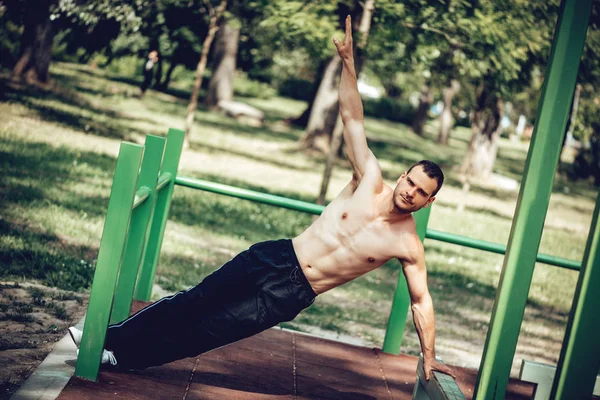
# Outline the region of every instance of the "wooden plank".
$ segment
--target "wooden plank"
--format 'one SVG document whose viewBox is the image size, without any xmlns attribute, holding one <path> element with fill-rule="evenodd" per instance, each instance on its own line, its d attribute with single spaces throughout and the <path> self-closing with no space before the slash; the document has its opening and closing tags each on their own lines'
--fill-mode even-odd
<svg viewBox="0 0 600 400">
<path fill-rule="evenodd" d="M 184 359 L 164 366 L 152 368 L 142 371 L 127 372 L 123 371 L 114 371 L 100 370 L 97 383 L 87 380 L 73 377 L 69 382 L 59 397 L 59 400 L 115 399 L 134 400 L 143 400 L 151 398 L 183 398 L 188 381 L 196 359 Z"/>
</svg>

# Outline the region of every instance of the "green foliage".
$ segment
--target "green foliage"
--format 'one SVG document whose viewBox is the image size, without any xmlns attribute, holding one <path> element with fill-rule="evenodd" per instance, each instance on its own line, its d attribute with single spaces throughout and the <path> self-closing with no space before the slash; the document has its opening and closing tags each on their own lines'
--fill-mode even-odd
<svg viewBox="0 0 600 400">
<path fill-rule="evenodd" d="M 128 55 L 130 56 L 125 56 L 114 59 L 106 66 L 105 70 L 111 74 L 115 76 L 119 76 L 125 78 L 134 78 L 139 79 L 142 75 L 143 67 L 144 63 L 144 59 L 134 55 Z M 101 57 L 97 59 L 102 60 Z"/>
<path fill-rule="evenodd" d="M 308 101 L 312 100 L 311 96 L 314 89 L 314 82 L 304 79 L 291 77 L 281 81 L 278 86 L 278 93 L 282 96 L 292 98 L 292 99 Z"/>
<path fill-rule="evenodd" d="M 16 63 L 19 50 L 20 37 L 23 29 L 21 25 L 10 19 L 10 15 L 0 12 L 0 65 L 11 68 Z"/>
<path fill-rule="evenodd" d="M 330 41 L 338 27 L 336 11 L 337 6 L 336 2 L 311 2 L 279 0 L 265 2 L 264 19 L 258 24 L 257 29 L 263 30 L 263 40 L 269 40 L 271 49 L 299 47 L 305 50 L 313 61 L 319 59 L 324 60 L 331 57 Z"/>
<path fill-rule="evenodd" d="M 245 74 L 238 73 L 238 77 L 233 81 L 234 89 L 234 94 L 245 97 L 251 97 L 263 99 L 270 99 L 276 95 L 276 90 L 272 86 L 265 83 L 250 79 L 243 75 Z"/>
<path fill-rule="evenodd" d="M 138 31 L 141 21 L 136 11 L 144 6 L 143 0 L 126 1 L 102 0 L 87 1 L 67 0 L 60 0 L 55 6 L 51 15 L 51 20 L 62 18 L 72 23 L 78 23 L 90 27 L 95 27 L 104 20 L 113 20 L 117 22 L 127 31 Z"/>
<path fill-rule="evenodd" d="M 410 103 L 397 99 L 383 97 L 379 99 L 363 99 L 364 112 L 366 116 L 385 119 L 406 124 L 409 124 L 413 121 L 416 111 Z"/>
</svg>

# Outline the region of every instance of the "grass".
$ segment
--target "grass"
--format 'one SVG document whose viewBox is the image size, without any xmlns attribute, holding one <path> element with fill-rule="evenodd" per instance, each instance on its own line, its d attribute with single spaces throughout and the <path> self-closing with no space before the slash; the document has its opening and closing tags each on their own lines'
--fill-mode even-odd
<svg viewBox="0 0 600 400">
<path fill-rule="evenodd" d="M 84 66 L 56 63 L 51 71 L 59 87 L 50 90 L 0 83 L 0 186 L 0 275 L 1 279 L 34 280 L 65 290 L 88 290 L 92 278 L 119 144 L 122 139 L 141 143 L 145 134 L 164 135 L 169 127 L 182 127 L 187 102 L 185 94 L 149 92 L 142 100 L 134 96 L 138 89 L 127 80 Z M 301 151 L 296 143 L 303 131 L 283 124 L 279 120 L 300 114 L 306 104 L 283 98 L 241 100 L 263 110 L 267 116 L 264 128 L 247 127 L 222 115 L 199 107 L 190 148 L 184 152 L 180 166 L 181 174 L 308 201 L 315 201 L 325 157 Z M 160 259 L 157 283 L 170 293 L 194 285 L 239 251 L 257 241 L 294 236 L 310 223 L 311 217 L 300 213 L 188 189 L 176 188 Z M 370 143 L 390 183 L 413 162 L 427 157 L 444 165 L 448 180 L 433 208 L 430 228 L 499 243 L 507 243 L 517 193 L 475 186 L 469 195 L 465 212 L 456 213 L 456 205 L 464 200 L 455 169 L 466 153 L 470 132 L 462 127 L 455 130 L 447 148 L 435 143 L 436 124 L 428 124 L 424 137 L 417 137 L 404 125 L 370 118 L 365 121 Z M 501 256 L 427 240 L 426 245 L 429 285 L 436 307 L 438 349 L 450 363 L 476 367 L 483 345 L 503 261 Z M 318 298 L 315 304 L 285 326 L 296 329 L 336 335 L 349 335 L 376 347 L 382 344 L 393 293 L 399 274 L 398 262 L 390 262 L 381 268 Z M 519 356 L 549 362 L 556 360 L 578 273 L 538 264 L 535 271 L 518 350 Z M 540 251 L 576 260 L 582 257 L 594 203 L 595 189 L 559 178 L 555 184 Z M 519 181 L 523 169 L 528 143 L 514 143 L 502 138 L 495 172 Z M 350 177 L 348 162 L 341 159 L 333 175 L 329 196 L 334 196 Z M 33 291 L 32 296 L 61 318 L 60 298 Z M 418 344 L 411 322 L 407 321 L 408 330 L 402 351 L 417 354 Z"/>
</svg>

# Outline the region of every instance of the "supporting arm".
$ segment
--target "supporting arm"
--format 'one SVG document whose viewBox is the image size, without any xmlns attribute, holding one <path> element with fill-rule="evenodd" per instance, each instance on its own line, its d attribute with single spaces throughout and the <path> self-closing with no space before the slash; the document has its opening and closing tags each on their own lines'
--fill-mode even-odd
<svg viewBox="0 0 600 400">
<path fill-rule="evenodd" d="M 408 288 L 411 301 L 411 309 L 413 317 L 413 321 L 419 338 L 423 355 L 423 365 L 426 379 L 429 380 L 432 370 L 437 370 L 455 377 L 451 368 L 441 363 L 435 359 L 435 326 L 433 304 L 427 285 L 427 277 L 424 259 L 423 245 L 415 234 L 416 239 L 415 244 L 416 251 L 412 252 L 412 259 L 405 259 L 401 261 Z"/>
</svg>

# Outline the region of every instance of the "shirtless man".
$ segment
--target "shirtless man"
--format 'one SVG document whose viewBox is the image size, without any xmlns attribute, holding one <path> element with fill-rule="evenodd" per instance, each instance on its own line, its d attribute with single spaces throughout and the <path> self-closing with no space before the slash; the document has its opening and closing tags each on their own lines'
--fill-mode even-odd
<svg viewBox="0 0 600 400">
<path fill-rule="evenodd" d="M 295 238 L 259 243 L 242 252 L 193 288 L 159 300 L 120 323 L 109 326 L 102 361 L 125 368 L 144 368 L 196 355 L 250 336 L 284 321 L 289 321 L 313 302 L 316 296 L 372 270 L 393 258 L 399 259 L 408 284 L 413 318 L 420 341 L 423 355 L 425 376 L 428 380 L 433 369 L 453 375 L 451 369 L 435 360 L 434 343 L 435 331 L 432 301 L 427 286 L 423 247 L 416 233 L 416 225 L 411 213 L 431 204 L 443 182 L 443 175 L 438 166 L 429 161 L 420 161 L 399 177 L 395 190 L 384 184 L 379 164 L 367 145 L 363 122 L 363 111 L 357 85 L 352 48 L 351 20 L 347 17 L 345 42 L 333 41 L 344 64 L 339 91 L 340 111 L 345 128 L 344 135 L 347 154 L 353 169 L 353 178 L 312 225 Z M 70 332 L 77 345 L 81 339 L 81 332 L 70 327 Z"/>
</svg>

